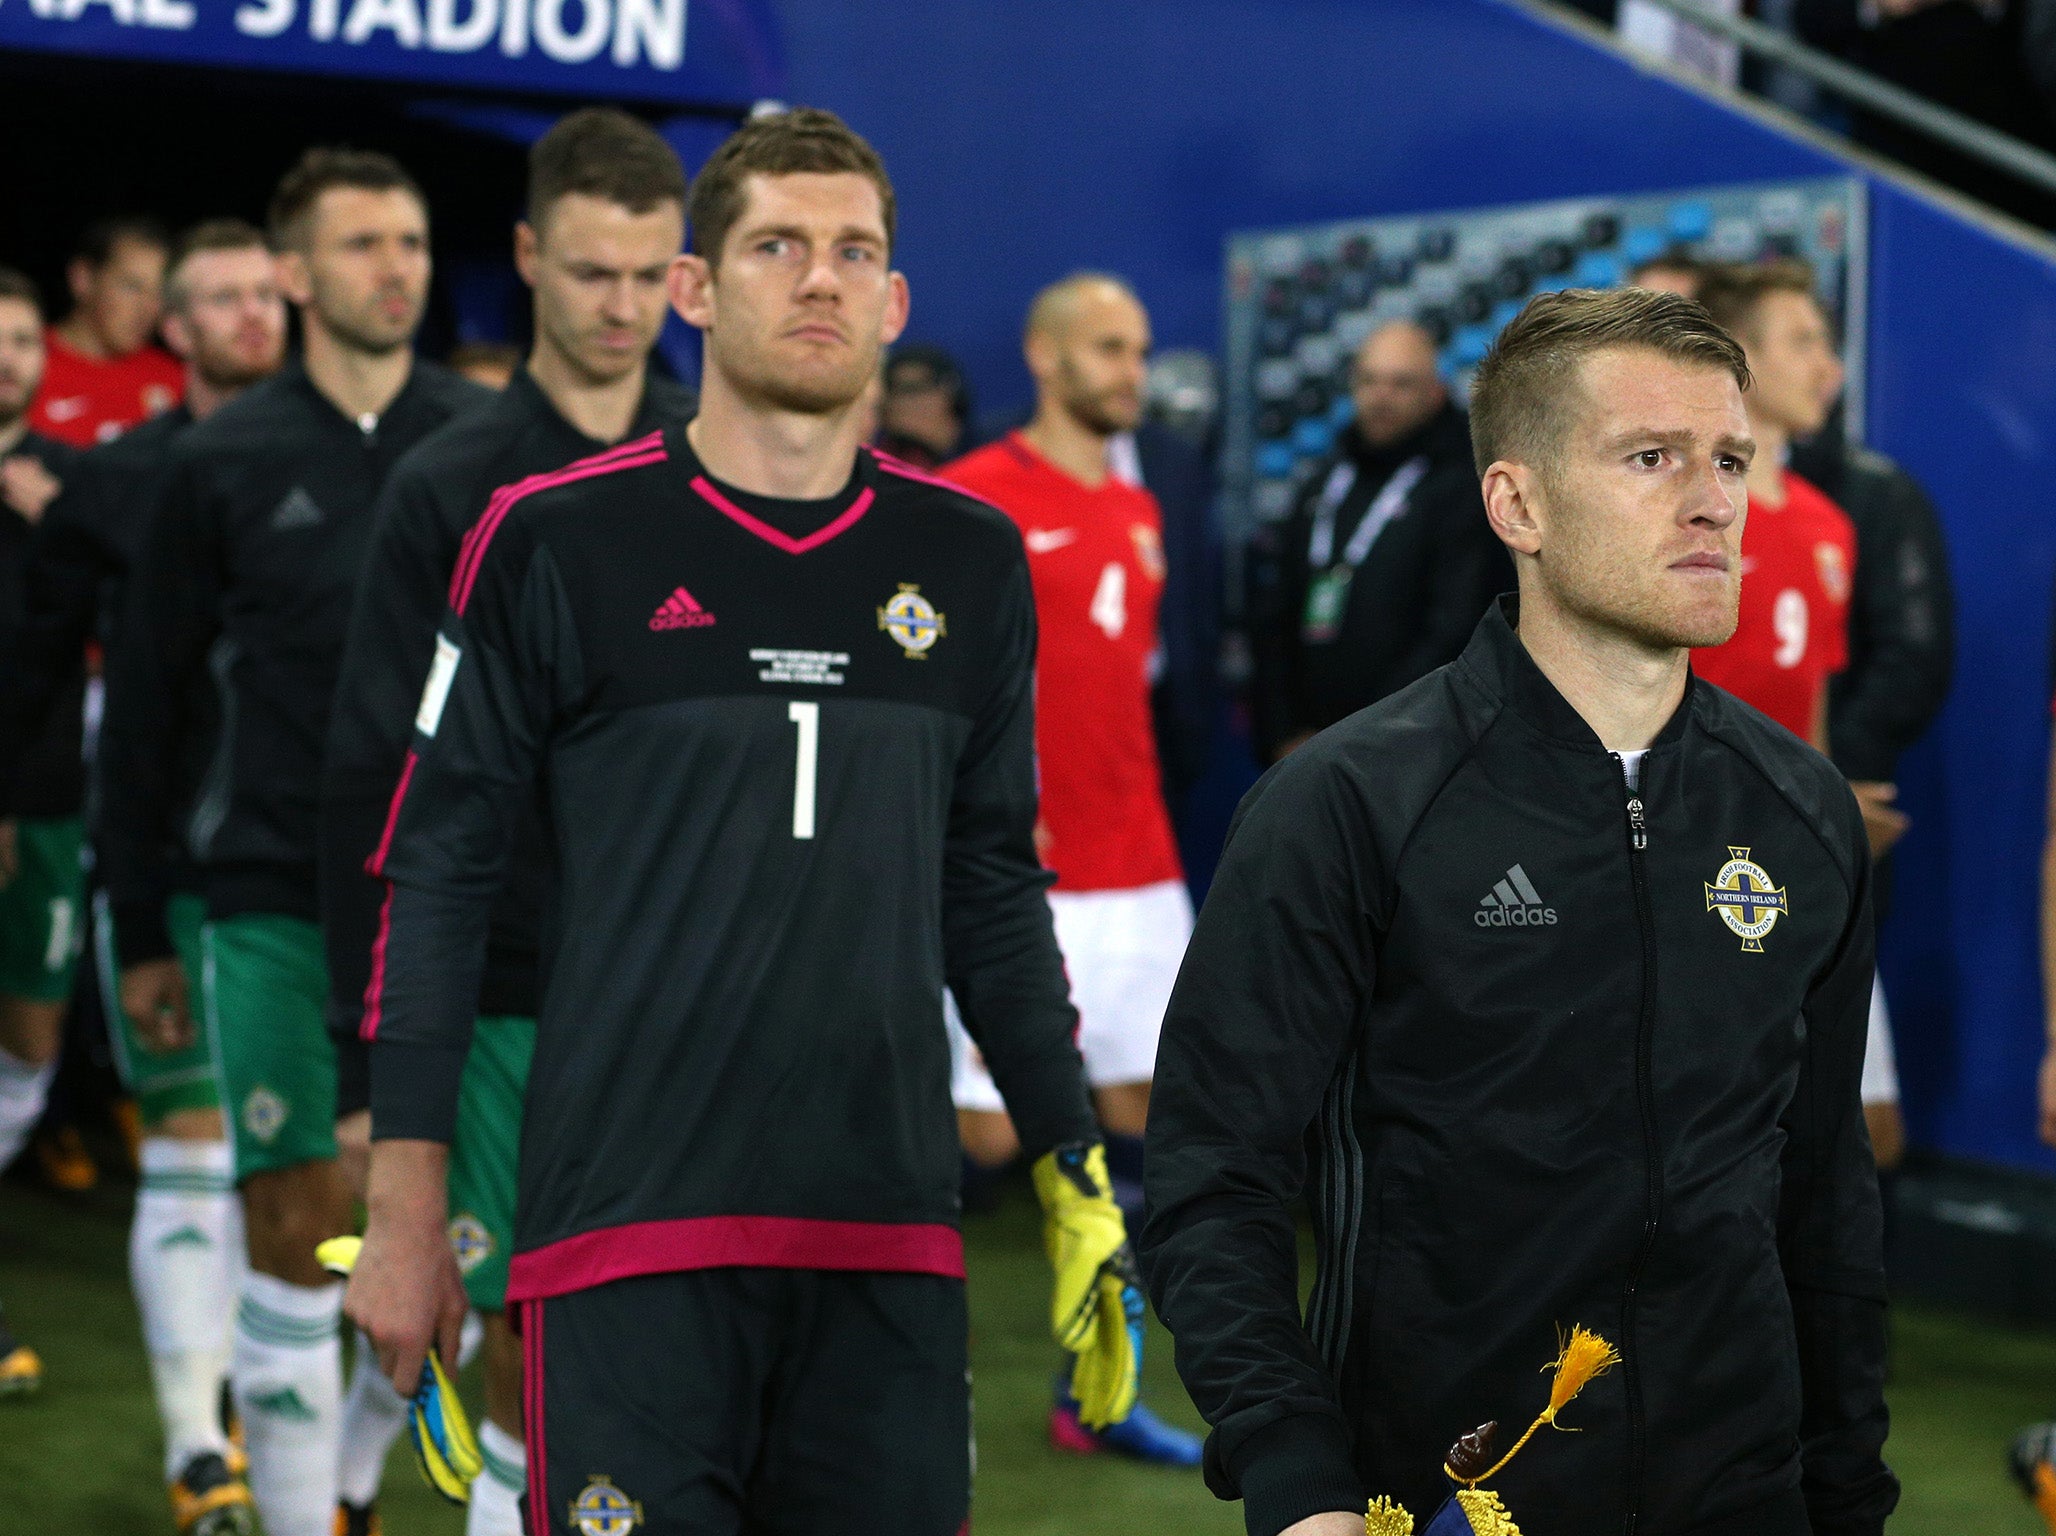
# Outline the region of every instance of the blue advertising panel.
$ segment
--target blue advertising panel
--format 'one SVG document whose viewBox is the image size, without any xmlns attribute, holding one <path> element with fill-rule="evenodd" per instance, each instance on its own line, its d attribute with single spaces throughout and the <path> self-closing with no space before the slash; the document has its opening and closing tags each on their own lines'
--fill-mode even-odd
<svg viewBox="0 0 2056 1536">
<path fill-rule="evenodd" d="M 1855 177 L 1835 177 L 1543 202 L 1474 210 L 1359 219 L 1279 230 L 1238 232 L 1228 238 L 1223 422 L 1225 517 L 1230 542 L 1245 540 L 1254 524 L 1284 517 L 1306 476 L 1355 413 L 1347 378 L 1356 348 L 1375 328 L 1400 320 L 1422 325 L 1439 348 L 1441 370 L 1459 403 L 1467 403 L 1472 377 L 1499 330 L 1538 292 L 1619 285 L 1638 264 L 1676 249 L 1706 260 L 1749 261 L 1772 256 L 1800 256 L 1813 267 L 1823 305 L 1846 335 L 1850 436 L 1860 441 L 1865 349 L 1865 185 Z"/>
<path fill-rule="evenodd" d="M 771 0 L 0 0 L 0 47 L 116 59 L 385 80 L 506 92 L 515 91 L 712 106 L 742 106 L 783 88 L 782 42 Z"/>
</svg>

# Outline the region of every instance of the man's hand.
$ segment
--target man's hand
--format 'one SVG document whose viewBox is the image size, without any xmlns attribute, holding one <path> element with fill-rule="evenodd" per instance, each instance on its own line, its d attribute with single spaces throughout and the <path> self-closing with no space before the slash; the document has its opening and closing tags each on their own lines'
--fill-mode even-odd
<svg viewBox="0 0 2056 1536">
<path fill-rule="evenodd" d="M 1285 1529 L 1279 1536 L 1362 1536 L 1365 1528 L 1364 1514 L 1337 1511 L 1310 1516 Z"/>
<path fill-rule="evenodd" d="M 0 460 L 0 501 L 32 524 L 38 522 L 48 505 L 61 490 L 61 483 L 40 460 L 24 453 Z"/>
<path fill-rule="evenodd" d="M 447 1369 L 454 1371 L 467 1302 L 447 1234 L 446 1187 L 449 1148 L 441 1143 L 397 1140 L 374 1143 L 371 1156 L 367 1232 L 344 1297 L 344 1312 L 371 1339 L 381 1366 L 403 1398 L 414 1397 L 428 1350 L 435 1347 Z"/>
<path fill-rule="evenodd" d="M 121 1007 L 134 1024 L 141 1043 L 152 1052 L 166 1053 L 190 1046 L 197 1037 L 190 1014 L 187 982 L 182 962 L 171 956 L 131 964 L 122 971 L 119 988 Z"/>
<path fill-rule="evenodd" d="M 17 875 L 19 868 L 19 850 L 18 823 L 14 818 L 0 819 L 0 891 L 4 889 Z"/>
<path fill-rule="evenodd" d="M 1852 781 L 1850 787 L 1857 799 L 1874 859 L 1880 858 L 1893 847 L 1909 827 L 1910 819 L 1892 803 L 1896 800 L 1896 785 L 1878 781 Z"/>
</svg>

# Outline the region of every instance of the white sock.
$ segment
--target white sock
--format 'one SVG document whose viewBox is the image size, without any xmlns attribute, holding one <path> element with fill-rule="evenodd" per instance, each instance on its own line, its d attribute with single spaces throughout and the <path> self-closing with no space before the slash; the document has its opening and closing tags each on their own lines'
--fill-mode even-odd
<svg viewBox="0 0 2056 1536">
<path fill-rule="evenodd" d="M 522 1536 L 520 1504 L 526 1473 L 525 1449 L 522 1441 L 488 1418 L 481 1424 L 478 1438 L 484 1466 L 472 1483 L 464 1536 Z"/>
<path fill-rule="evenodd" d="M 341 1348 L 337 1329 L 343 1287 L 338 1283 L 307 1289 L 252 1270 L 246 1274 L 236 1314 L 232 1374 L 237 1405 L 248 1444 L 251 1493 L 268 1536 L 332 1536 L 337 1496 L 337 1452 L 341 1415 Z"/>
<path fill-rule="evenodd" d="M 360 1331 L 357 1335 L 349 1392 L 344 1404 L 340 1446 L 338 1487 L 341 1500 L 360 1507 L 371 1503 L 377 1496 L 388 1452 L 406 1424 L 408 1406 L 379 1365 L 372 1345 Z"/>
<path fill-rule="evenodd" d="M 43 1111 L 48 1089 L 57 1069 L 57 1059 L 35 1067 L 0 1049 L 0 1169 L 4 1169 L 18 1155 Z"/>
<path fill-rule="evenodd" d="M 142 1142 L 140 1188 L 130 1234 L 130 1270 L 165 1435 L 166 1481 L 173 1480 L 196 1454 L 227 1452 L 219 1420 L 219 1388 L 229 1366 L 235 1309 L 242 1271 L 240 1205 L 234 1191 L 232 1158 L 228 1144 L 150 1137 Z"/>
</svg>

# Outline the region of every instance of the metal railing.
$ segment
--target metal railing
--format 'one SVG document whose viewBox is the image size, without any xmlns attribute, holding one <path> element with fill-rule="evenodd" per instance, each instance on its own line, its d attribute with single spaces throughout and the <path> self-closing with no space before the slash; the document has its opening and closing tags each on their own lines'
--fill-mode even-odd
<svg viewBox="0 0 2056 1536">
<path fill-rule="evenodd" d="M 2043 191 L 2056 195 L 2056 156 L 1894 85 L 1758 21 L 1714 12 L 1699 0 L 1650 0 L 1654 4 L 1705 31 L 1738 44 L 1749 53 L 1808 78 L 1838 96 L 1922 132 L 1966 156 L 1998 168 Z"/>
</svg>

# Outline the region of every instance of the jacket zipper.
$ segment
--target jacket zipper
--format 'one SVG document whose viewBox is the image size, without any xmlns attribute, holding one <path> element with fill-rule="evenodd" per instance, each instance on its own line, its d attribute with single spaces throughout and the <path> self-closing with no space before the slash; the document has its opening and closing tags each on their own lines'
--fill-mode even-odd
<svg viewBox="0 0 2056 1536">
<path fill-rule="evenodd" d="M 1646 864 L 1648 831 L 1640 792 L 1628 784 L 1625 764 L 1615 755 L 1627 796 L 1626 811 L 1629 853 L 1643 963 L 1643 983 L 1636 1044 L 1636 1085 L 1644 1148 L 1646 1213 L 1643 1231 L 1622 1298 L 1622 1349 L 1630 1431 L 1628 1507 L 1624 1528 L 1625 1536 L 1634 1536 L 1638 1523 L 1646 1453 L 1646 1421 L 1634 1338 L 1639 1286 L 1654 1247 L 1660 1220 L 1663 1195 L 1653 1103 L 1652 1043 L 1656 970 L 1656 946 Z"/>
</svg>

